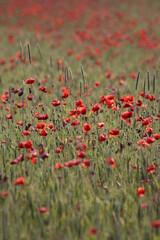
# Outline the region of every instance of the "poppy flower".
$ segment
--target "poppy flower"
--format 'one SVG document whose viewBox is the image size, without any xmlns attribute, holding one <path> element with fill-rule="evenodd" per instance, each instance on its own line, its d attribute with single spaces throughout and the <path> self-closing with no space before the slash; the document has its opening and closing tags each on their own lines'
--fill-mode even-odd
<svg viewBox="0 0 160 240">
<path fill-rule="evenodd" d="M 46 114 L 38 115 L 37 118 L 39 120 L 47 120 L 49 116 L 48 116 L 47 112 Z"/>
<path fill-rule="evenodd" d="M 66 88 L 63 88 L 63 93 L 62 98 L 65 99 L 63 98 L 68 98 L 70 95 L 70 90 Z"/>
<path fill-rule="evenodd" d="M 0 195 L 2 197 L 7 197 L 8 195 L 8 193 L 4 191 L 5 192 L 1 192 Z"/>
<path fill-rule="evenodd" d="M 100 82 L 95 82 L 94 87 L 97 88 L 100 84 Z"/>
<path fill-rule="evenodd" d="M 16 179 L 14 183 L 14 185 L 23 185 L 24 187 L 25 183 L 25 179 L 22 177 L 20 177 Z"/>
<path fill-rule="evenodd" d="M 40 136 L 47 136 L 48 134 L 48 132 L 43 128 L 40 133 Z"/>
<path fill-rule="evenodd" d="M 23 131 L 22 135 L 25 136 L 27 136 L 31 134 L 32 133 L 28 130 L 24 130 L 26 131 Z"/>
<path fill-rule="evenodd" d="M 85 133 L 89 131 L 91 131 L 91 125 L 87 123 L 86 122 L 83 126 L 83 132 Z"/>
<path fill-rule="evenodd" d="M 127 120 L 127 119 L 132 117 L 133 113 L 132 111 L 125 111 L 127 112 L 123 112 L 121 115 L 121 119 L 123 120 Z"/>
<path fill-rule="evenodd" d="M 80 114 L 85 115 L 87 112 L 87 106 L 84 106 L 79 108 Z"/>
<path fill-rule="evenodd" d="M 139 198 L 143 197 L 146 191 L 144 187 L 138 187 L 137 192 L 138 197 L 141 197 Z"/>
<path fill-rule="evenodd" d="M 85 158 L 86 154 L 84 151 L 79 150 L 77 157 L 80 158 Z"/>
<path fill-rule="evenodd" d="M 55 152 L 58 154 L 61 152 L 61 148 L 57 147 Z"/>
<path fill-rule="evenodd" d="M 81 98 L 80 100 L 76 101 L 75 102 L 75 106 L 77 107 L 81 107 L 83 104 L 83 102 Z"/>
<path fill-rule="evenodd" d="M 10 162 L 11 165 L 17 164 L 19 162 L 23 161 L 23 155 L 22 154 L 20 155 L 15 159 Z"/>
<path fill-rule="evenodd" d="M 110 78 L 111 77 L 111 73 L 109 71 L 106 75 L 106 79 Z"/>
<path fill-rule="evenodd" d="M 39 213 L 44 213 L 42 214 L 47 213 L 48 213 L 48 211 L 46 207 L 41 207 L 38 209 Z"/>
<path fill-rule="evenodd" d="M 105 160 L 105 162 L 109 164 L 112 168 L 114 168 L 116 164 L 115 163 L 114 159 L 112 157 L 110 158 Z"/>
<path fill-rule="evenodd" d="M 160 228 L 160 220 L 156 220 L 152 221 L 152 227 L 155 228 Z"/>
<path fill-rule="evenodd" d="M 85 169 L 86 168 L 89 167 L 91 163 L 90 164 L 90 160 L 87 159 L 83 160 L 82 165 Z"/>
<path fill-rule="evenodd" d="M 156 140 L 152 137 L 148 137 L 146 141 L 147 144 L 150 145 Z"/>
<path fill-rule="evenodd" d="M 99 100 L 99 104 L 103 104 L 106 100 L 106 97 L 104 96 L 100 96 Z"/>
<path fill-rule="evenodd" d="M 141 203 L 141 208 L 143 208 L 143 209 L 148 207 L 148 203 Z"/>
<path fill-rule="evenodd" d="M 43 86 L 39 88 L 39 91 L 41 91 L 45 93 L 47 92 L 47 88 L 44 86 Z"/>
<path fill-rule="evenodd" d="M 143 119 L 142 120 L 142 125 L 147 126 L 152 122 L 152 117 L 147 118 Z"/>
<path fill-rule="evenodd" d="M 102 121 L 101 123 L 97 123 L 97 126 L 100 130 L 100 128 L 104 128 L 104 123 Z"/>
<path fill-rule="evenodd" d="M 151 175 L 154 171 L 155 167 L 152 165 L 150 165 L 150 166 L 146 168 L 146 172 L 151 173 Z"/>
<path fill-rule="evenodd" d="M 10 113 L 9 115 L 6 115 L 6 119 L 13 119 L 13 117 Z"/>
<path fill-rule="evenodd" d="M 52 130 L 54 127 L 52 123 L 50 123 L 48 127 L 48 129 Z"/>
<path fill-rule="evenodd" d="M 77 119 L 76 119 L 72 121 L 71 126 L 77 127 L 76 126 L 80 125 L 80 121 Z"/>
<path fill-rule="evenodd" d="M 27 84 L 31 84 L 35 83 L 35 79 L 31 78 L 27 78 L 29 79 L 26 79 L 25 83 Z"/>
<path fill-rule="evenodd" d="M 157 140 L 159 140 L 160 138 L 160 134 L 154 134 L 154 138 Z"/>
<path fill-rule="evenodd" d="M 138 107 L 142 105 L 142 101 L 140 100 L 139 99 L 136 103 L 137 108 Z"/>
<path fill-rule="evenodd" d="M 95 228 L 91 228 L 88 233 L 90 234 L 88 235 L 96 235 L 98 232 L 99 231 Z"/>
<path fill-rule="evenodd" d="M 67 167 L 70 167 L 78 165 L 81 163 L 81 159 L 73 159 L 75 160 L 71 160 L 65 163 L 66 168 Z"/>
<path fill-rule="evenodd" d="M 99 142 L 101 142 L 106 141 L 108 137 L 107 136 L 106 134 L 103 134 L 99 135 Z"/>
<path fill-rule="evenodd" d="M 92 113 L 96 112 L 102 109 L 101 108 L 98 104 L 95 104 L 92 108 Z"/>
<path fill-rule="evenodd" d="M 62 169 L 63 167 L 63 165 L 59 163 L 56 163 L 55 168 L 58 169 Z"/>
<path fill-rule="evenodd" d="M 147 146 L 149 146 L 147 142 L 145 141 L 147 140 L 141 139 L 136 143 L 140 146 L 143 146 L 145 148 Z"/>
<path fill-rule="evenodd" d="M 52 101 L 52 105 L 55 107 L 59 106 L 61 104 L 60 101 L 59 101 L 55 99 Z"/>
<path fill-rule="evenodd" d="M 46 126 L 45 122 L 40 122 L 36 124 L 36 128 L 38 129 L 42 129 L 46 127 Z"/>
<path fill-rule="evenodd" d="M 119 133 L 120 132 L 119 129 L 114 129 L 109 131 L 110 137 L 116 137 Z"/>
</svg>

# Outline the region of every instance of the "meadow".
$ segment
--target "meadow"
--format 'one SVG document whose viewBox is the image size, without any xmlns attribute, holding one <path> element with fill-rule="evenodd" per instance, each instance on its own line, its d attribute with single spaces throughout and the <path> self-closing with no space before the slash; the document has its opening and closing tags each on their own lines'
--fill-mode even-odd
<svg viewBox="0 0 160 240">
<path fill-rule="evenodd" d="M 121 0 L 102 0 L 98 1 L 86 0 L 79 2 L 75 0 L 56 1 L 28 0 L 24 1 L 16 0 L 0 1 L 0 239 L 7 240 L 34 240 L 48 239 L 61 240 L 98 239 L 117 240 L 121 239 L 156 240 L 160 239 L 160 57 L 159 53 L 160 49 L 160 1 L 138 0 L 133 1 Z"/>
</svg>

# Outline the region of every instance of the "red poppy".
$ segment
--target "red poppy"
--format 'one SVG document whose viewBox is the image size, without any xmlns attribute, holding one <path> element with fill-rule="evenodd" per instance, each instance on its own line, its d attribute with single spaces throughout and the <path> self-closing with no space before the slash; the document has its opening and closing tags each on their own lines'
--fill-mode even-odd
<svg viewBox="0 0 160 240">
<path fill-rule="evenodd" d="M 56 163 L 55 168 L 58 169 L 62 169 L 63 167 L 63 165 L 59 163 Z"/>
<path fill-rule="evenodd" d="M 22 102 L 15 105 L 19 108 L 26 107 L 27 106 L 27 102 L 24 101 L 24 102 L 23 104 Z"/>
<path fill-rule="evenodd" d="M 48 127 L 48 129 L 52 130 L 54 127 L 52 123 L 50 123 Z"/>
<path fill-rule="evenodd" d="M 90 234 L 88 235 L 96 235 L 98 232 L 99 231 L 95 228 L 91 228 L 88 233 Z"/>
<path fill-rule="evenodd" d="M 146 191 L 144 187 L 138 187 L 137 192 L 138 197 L 141 197 L 139 198 L 143 197 Z"/>
<path fill-rule="evenodd" d="M 48 116 L 47 112 L 46 114 L 38 115 L 37 118 L 39 120 L 47 120 L 49 116 Z"/>
<path fill-rule="evenodd" d="M 86 168 L 89 167 L 91 163 L 90 164 L 90 160 L 87 159 L 83 160 L 82 165 L 85 169 Z"/>
<path fill-rule="evenodd" d="M 146 141 L 147 140 L 141 139 L 136 143 L 140 146 L 143 146 L 145 148 L 147 146 L 149 146 Z"/>
<path fill-rule="evenodd" d="M 55 107 L 59 106 L 61 104 L 60 101 L 59 101 L 55 99 L 52 101 L 52 105 Z"/>
<path fill-rule="evenodd" d="M 152 137 L 148 137 L 146 141 L 147 144 L 150 145 L 156 140 Z"/>
<path fill-rule="evenodd" d="M 103 134 L 99 135 L 99 142 L 101 142 L 106 141 L 108 137 L 107 136 L 106 134 Z"/>
<path fill-rule="evenodd" d="M 18 163 L 19 162 L 23 161 L 23 155 L 22 154 L 20 155 L 15 159 L 10 162 L 10 164 L 12 164 L 13 165 Z"/>
<path fill-rule="evenodd" d="M 14 185 L 23 185 L 24 187 L 25 183 L 25 179 L 22 177 L 20 177 L 16 179 L 14 183 Z"/>
<path fill-rule="evenodd" d="M 81 98 L 80 100 L 76 101 L 75 102 L 75 106 L 77 107 L 81 107 L 83 104 L 83 102 Z"/>
<path fill-rule="evenodd" d="M 125 111 L 127 112 L 123 112 L 121 115 L 121 119 L 123 120 L 127 120 L 127 119 L 132 117 L 133 113 L 132 111 Z"/>
<path fill-rule="evenodd" d="M 92 113 L 96 112 L 102 109 L 101 108 L 98 104 L 95 104 L 92 108 Z"/>
<path fill-rule="evenodd" d="M 46 123 L 44 122 L 40 122 L 36 124 L 36 128 L 38 129 L 42 129 L 46 127 Z"/>
<path fill-rule="evenodd" d="M 45 93 L 47 92 L 47 88 L 44 86 L 43 86 L 39 88 L 39 91 L 41 91 Z"/>
<path fill-rule="evenodd" d="M 99 86 L 100 84 L 100 82 L 95 82 L 94 86 L 95 88 Z"/>
<path fill-rule="evenodd" d="M 63 98 L 68 98 L 70 95 L 70 90 L 66 88 L 63 88 L 63 93 L 62 98 L 65 99 Z"/>
<path fill-rule="evenodd" d="M 155 167 L 152 165 L 150 165 L 150 166 L 146 168 L 146 172 L 151 173 L 151 175 L 154 171 Z"/>
<path fill-rule="evenodd" d="M 48 132 L 43 128 L 40 133 L 40 136 L 47 136 L 48 134 Z"/>
<path fill-rule="evenodd" d="M 104 123 L 102 121 L 101 123 L 97 123 L 98 128 L 104 128 Z"/>
<path fill-rule="evenodd" d="M 114 168 L 116 164 L 115 163 L 114 159 L 112 157 L 110 158 L 105 160 L 105 162 L 109 164 L 112 168 Z"/>
<path fill-rule="evenodd" d="M 150 118 L 142 119 L 142 125 L 147 126 L 152 122 L 152 117 L 148 117 Z"/>
<path fill-rule="evenodd" d="M 31 84 L 35 83 L 35 79 L 31 78 L 27 78 L 29 79 L 26 79 L 25 83 L 27 84 Z"/>
<path fill-rule="evenodd" d="M 160 228 L 160 220 L 156 220 L 152 221 L 152 227 L 155 228 Z"/>
<path fill-rule="evenodd" d="M 154 134 L 154 138 L 157 140 L 159 140 L 160 138 L 160 134 Z"/>
<path fill-rule="evenodd" d="M 26 131 L 23 131 L 23 136 L 27 136 L 31 134 L 32 133 L 28 130 L 24 130 Z"/>
<path fill-rule="evenodd" d="M 109 131 L 110 137 L 116 137 L 119 133 L 120 132 L 119 129 L 114 129 Z"/>
<path fill-rule="evenodd" d="M 142 105 L 142 101 L 140 100 L 139 99 L 136 103 L 137 108 L 138 107 Z"/>
<path fill-rule="evenodd" d="M 61 148 L 57 147 L 55 152 L 58 154 L 61 152 Z"/>
<path fill-rule="evenodd" d="M 67 167 L 70 167 L 78 165 L 81 163 L 81 159 L 73 159 L 75 160 L 71 160 L 65 163 L 66 168 Z"/>
<path fill-rule="evenodd" d="M 83 126 L 83 132 L 85 133 L 89 131 L 91 131 L 91 125 L 87 123 L 86 122 Z"/>
<path fill-rule="evenodd" d="M 48 213 L 48 211 L 46 207 L 41 207 L 38 209 L 39 213 L 44 213 L 42 214 L 47 213 Z"/>
<path fill-rule="evenodd" d="M 8 115 L 6 115 L 6 119 L 12 119 L 14 117 L 10 114 Z"/>
<path fill-rule="evenodd" d="M 0 195 L 2 197 L 7 197 L 8 195 L 8 193 L 6 192 L 1 192 Z"/>
<path fill-rule="evenodd" d="M 128 102 L 133 103 L 134 99 L 134 96 L 132 95 L 128 96 L 122 96 L 120 97 L 120 101 L 124 102 Z"/>
<path fill-rule="evenodd" d="M 80 158 L 85 158 L 86 154 L 84 151 L 79 150 L 77 157 Z"/>
<path fill-rule="evenodd" d="M 76 119 L 72 121 L 71 126 L 77 127 L 75 126 L 80 125 L 80 121 L 77 119 Z"/>
</svg>

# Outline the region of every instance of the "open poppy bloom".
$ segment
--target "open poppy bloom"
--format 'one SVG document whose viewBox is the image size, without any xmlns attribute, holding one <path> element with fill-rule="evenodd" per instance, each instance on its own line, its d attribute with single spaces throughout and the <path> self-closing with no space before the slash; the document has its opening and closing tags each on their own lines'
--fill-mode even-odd
<svg viewBox="0 0 160 240">
<path fill-rule="evenodd" d="M 141 197 L 139 198 L 143 197 L 146 191 L 144 187 L 138 187 L 137 192 L 138 197 Z"/>
<path fill-rule="evenodd" d="M 56 163 L 55 168 L 58 169 L 62 169 L 63 167 L 64 166 L 60 163 Z"/>
<path fill-rule="evenodd" d="M 132 117 L 133 113 L 132 111 L 125 111 L 127 112 L 123 112 L 121 115 L 121 119 L 123 120 L 127 120 L 127 119 Z"/>
<path fill-rule="evenodd" d="M 106 141 L 108 137 L 107 136 L 106 134 L 103 134 L 99 135 L 99 142 L 101 142 Z"/>
<path fill-rule="evenodd" d="M 36 128 L 38 129 L 42 129 L 46 127 L 46 124 L 44 122 L 40 122 L 36 124 Z"/>
<path fill-rule="evenodd" d="M 20 177 L 16 179 L 14 183 L 14 185 L 23 185 L 24 187 L 25 183 L 25 179 L 22 177 Z"/>
<path fill-rule="evenodd" d="M 96 112 L 102 109 L 101 108 L 98 104 L 95 104 L 92 108 L 92 113 Z"/>
<path fill-rule="evenodd" d="M 87 123 L 86 122 L 83 126 L 83 132 L 85 133 L 91 130 L 91 125 Z"/>
<path fill-rule="evenodd" d="M 100 128 L 104 128 L 104 123 L 102 121 L 101 123 L 97 123 L 97 127 Z"/>
<path fill-rule="evenodd" d="M 48 211 L 46 207 L 41 207 L 38 209 L 39 213 L 44 213 L 42 214 L 47 213 L 48 213 Z"/>
<path fill-rule="evenodd" d="M 86 159 L 82 162 L 82 166 L 85 168 L 89 167 L 91 163 L 90 164 L 90 160 Z"/>
<path fill-rule="evenodd" d="M 112 168 L 114 168 L 116 164 L 115 163 L 114 159 L 112 157 L 110 158 L 105 160 L 105 162 L 109 164 Z"/>
<path fill-rule="evenodd" d="M 99 231 L 95 228 L 91 228 L 88 233 L 90 234 L 88 235 L 96 235 L 98 232 Z"/>
<path fill-rule="evenodd" d="M 35 83 L 35 79 L 31 78 L 27 78 L 29 79 L 26 79 L 25 83 L 27 84 L 31 84 Z"/>
<path fill-rule="evenodd" d="M 156 220 L 152 221 L 152 227 L 155 228 L 160 228 L 160 220 Z"/>
<path fill-rule="evenodd" d="M 116 137 L 119 133 L 120 132 L 119 129 L 114 129 L 109 131 L 110 137 Z"/>
<path fill-rule="evenodd" d="M 60 101 L 59 101 L 56 99 L 55 98 L 52 102 L 52 105 L 55 107 L 59 106 L 61 104 Z"/>
</svg>

